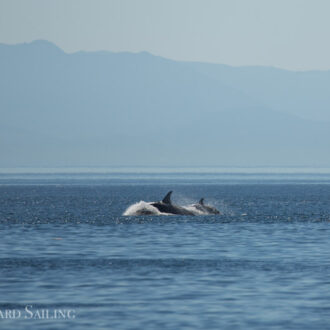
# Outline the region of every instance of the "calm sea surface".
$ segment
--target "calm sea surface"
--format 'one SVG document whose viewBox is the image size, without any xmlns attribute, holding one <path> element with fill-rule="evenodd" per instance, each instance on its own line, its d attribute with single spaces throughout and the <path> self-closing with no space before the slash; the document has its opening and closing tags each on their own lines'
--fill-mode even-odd
<svg viewBox="0 0 330 330">
<path fill-rule="evenodd" d="M 274 329 L 330 329 L 330 171 L 325 169 L 311 171 L 304 169 L 207 169 L 155 170 L 151 169 L 99 170 L 90 171 L 82 169 L 69 174 L 64 170 L 30 170 L 0 170 L 0 329 Z M 173 202 L 182 205 L 193 203 L 204 197 L 206 202 L 217 207 L 222 214 L 206 216 L 149 216 L 129 217 L 121 216 L 127 207 L 139 201 L 156 201 L 162 199 L 169 190 L 173 190 Z"/>
</svg>

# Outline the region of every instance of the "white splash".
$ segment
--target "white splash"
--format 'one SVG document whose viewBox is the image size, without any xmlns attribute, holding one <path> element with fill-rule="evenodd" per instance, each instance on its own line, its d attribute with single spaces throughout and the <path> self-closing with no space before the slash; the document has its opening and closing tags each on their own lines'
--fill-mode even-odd
<svg viewBox="0 0 330 330">
<path fill-rule="evenodd" d="M 125 216 L 148 215 L 169 215 L 168 213 L 164 213 L 160 212 L 157 208 L 144 201 L 140 201 L 140 202 L 134 204 L 128 207 L 123 214 Z"/>
</svg>

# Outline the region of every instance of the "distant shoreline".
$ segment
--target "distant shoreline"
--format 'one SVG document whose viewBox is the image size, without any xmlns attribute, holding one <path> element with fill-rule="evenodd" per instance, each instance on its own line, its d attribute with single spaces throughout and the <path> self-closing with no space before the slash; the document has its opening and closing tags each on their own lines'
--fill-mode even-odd
<svg viewBox="0 0 330 330">
<path fill-rule="evenodd" d="M 297 166 L 288 167 L 264 166 L 253 166 L 249 167 L 243 166 L 191 166 L 116 166 L 98 167 L 80 166 L 78 167 L 0 167 L 0 174 L 118 174 L 151 173 L 160 174 L 165 173 L 192 174 L 196 173 L 207 174 L 239 174 L 243 173 L 250 174 L 330 174 L 330 167 L 319 167 Z"/>
</svg>

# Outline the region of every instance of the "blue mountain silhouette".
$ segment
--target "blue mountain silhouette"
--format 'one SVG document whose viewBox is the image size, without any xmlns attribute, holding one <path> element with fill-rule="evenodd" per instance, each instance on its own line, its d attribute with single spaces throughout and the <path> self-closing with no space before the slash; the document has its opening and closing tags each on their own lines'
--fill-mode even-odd
<svg viewBox="0 0 330 330">
<path fill-rule="evenodd" d="M 172 61 L 146 53 L 77 52 L 69 55 L 50 42 L 40 40 L 28 44 L 0 45 L 0 111 L 1 115 L 0 132 L 0 166 L 117 165 L 239 165 L 243 166 L 264 165 L 294 165 L 321 166 L 330 165 L 330 95 L 329 90 L 330 72 L 292 72 L 274 68 L 260 67 L 232 67 L 224 65 Z"/>
</svg>

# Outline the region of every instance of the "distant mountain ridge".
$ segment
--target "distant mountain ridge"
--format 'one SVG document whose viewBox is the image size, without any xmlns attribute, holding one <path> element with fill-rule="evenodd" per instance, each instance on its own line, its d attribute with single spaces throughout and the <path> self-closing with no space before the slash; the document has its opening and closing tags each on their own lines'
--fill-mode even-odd
<svg viewBox="0 0 330 330">
<path fill-rule="evenodd" d="M 0 115 L 0 166 L 71 166 L 88 165 L 95 166 L 118 165 L 234 165 L 248 166 L 261 165 L 287 165 L 330 166 L 330 72 L 292 72 L 274 68 L 252 67 L 232 67 L 224 65 L 172 61 L 146 53 L 77 52 L 69 55 L 50 42 L 39 40 L 28 44 L 10 45 L 0 44 Z"/>
</svg>

